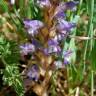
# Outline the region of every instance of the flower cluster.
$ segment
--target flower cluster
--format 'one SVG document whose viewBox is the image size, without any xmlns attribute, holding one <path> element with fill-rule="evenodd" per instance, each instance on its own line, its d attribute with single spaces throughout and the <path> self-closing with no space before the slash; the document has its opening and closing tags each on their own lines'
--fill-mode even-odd
<svg viewBox="0 0 96 96">
<path fill-rule="evenodd" d="M 55 5 L 48 0 L 37 0 L 36 4 L 41 8 L 43 9 L 45 8 L 49 9 L 45 11 L 48 11 L 44 13 L 45 15 L 44 19 L 43 21 L 37 20 L 24 20 L 24 24 L 26 29 L 27 29 L 28 34 L 32 37 L 32 42 L 24 44 L 20 46 L 21 50 L 21 54 L 26 55 L 28 55 L 28 53 L 37 53 L 38 54 L 36 50 L 38 50 L 42 52 L 44 54 L 48 56 L 51 55 L 54 57 L 54 63 L 56 67 L 61 68 L 64 64 L 68 64 L 69 63 L 69 59 L 67 58 L 69 58 L 71 53 L 73 52 L 69 50 L 64 52 L 63 60 L 61 59 L 62 60 L 57 59 L 60 55 L 62 52 L 61 42 L 66 38 L 71 31 L 71 30 L 77 25 L 73 23 L 66 20 L 66 14 L 65 14 L 67 10 L 71 10 L 72 11 L 76 10 L 76 5 L 77 7 L 78 2 L 72 1 L 66 2 L 62 2 L 64 1 L 57 3 L 59 4 Z M 37 68 L 32 68 L 37 66 L 38 65 L 34 66 L 33 66 L 30 71 L 27 75 L 32 78 L 38 77 L 37 72 L 36 73 Z M 41 31 L 45 28 L 46 29 L 48 29 L 43 32 Z M 54 34 L 55 32 L 55 34 L 56 35 L 50 36 L 50 34 Z M 48 34 L 44 37 L 43 38 L 43 34 Z M 46 42 L 46 45 L 45 43 L 43 44 L 42 42 Z M 50 20 L 46 20 L 46 18 L 48 19 Z M 47 15 L 48 17 L 46 17 Z M 51 21 L 51 25 L 50 23 Z M 33 55 L 35 54 L 31 54 Z M 56 61 L 55 59 L 56 57 Z M 49 16 L 48 15 L 49 13 Z M 44 39 L 41 39 L 42 38 Z"/>
</svg>

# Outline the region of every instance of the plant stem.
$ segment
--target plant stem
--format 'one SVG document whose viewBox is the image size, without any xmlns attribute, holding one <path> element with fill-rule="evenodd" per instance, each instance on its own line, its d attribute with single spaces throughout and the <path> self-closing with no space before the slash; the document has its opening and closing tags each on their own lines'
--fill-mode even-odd
<svg viewBox="0 0 96 96">
<path fill-rule="evenodd" d="M 91 96 L 94 96 L 94 73 L 92 69 L 91 74 Z"/>
</svg>

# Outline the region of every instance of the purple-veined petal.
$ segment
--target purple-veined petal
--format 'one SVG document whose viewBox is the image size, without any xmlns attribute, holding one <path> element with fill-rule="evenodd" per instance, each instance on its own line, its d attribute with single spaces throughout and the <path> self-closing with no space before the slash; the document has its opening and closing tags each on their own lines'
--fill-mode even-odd
<svg viewBox="0 0 96 96">
<path fill-rule="evenodd" d="M 38 81 L 39 77 L 39 69 L 37 65 L 36 64 L 32 65 L 32 66 L 28 68 L 27 72 L 27 76 L 30 80 L 31 79 L 35 81 Z"/>
<path fill-rule="evenodd" d="M 31 53 L 35 51 L 35 46 L 33 44 L 27 43 L 20 46 L 20 50 L 21 48 L 20 53 L 23 55 L 28 55 L 28 53 Z"/>
<path fill-rule="evenodd" d="M 42 8 L 46 7 L 50 7 L 51 5 L 50 1 L 48 0 L 37 0 L 37 4 Z"/>
</svg>

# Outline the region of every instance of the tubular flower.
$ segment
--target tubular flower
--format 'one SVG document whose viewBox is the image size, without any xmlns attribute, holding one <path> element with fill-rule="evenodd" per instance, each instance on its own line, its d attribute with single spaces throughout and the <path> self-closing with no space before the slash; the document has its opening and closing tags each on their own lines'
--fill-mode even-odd
<svg viewBox="0 0 96 96">
<path fill-rule="evenodd" d="M 20 50 L 21 48 L 20 53 L 23 55 L 28 55 L 28 53 L 36 52 L 35 51 L 35 46 L 33 44 L 27 43 L 20 46 Z"/>
<path fill-rule="evenodd" d="M 24 23 L 25 27 L 30 35 L 34 37 L 31 38 L 32 41 L 31 44 L 27 43 L 29 44 L 25 44 L 21 46 L 20 45 L 21 51 L 21 53 L 25 55 L 29 54 L 27 53 L 37 52 L 37 55 L 40 50 L 42 54 L 42 52 L 46 55 L 51 55 L 55 58 L 56 56 L 56 59 L 54 63 L 58 68 L 60 68 L 65 65 L 70 63 L 70 58 L 69 58 L 71 55 L 72 51 L 68 50 L 69 51 L 64 51 L 63 56 L 64 58 L 60 57 L 63 59 L 61 60 L 62 59 L 58 60 L 60 59 L 57 60 L 61 54 L 63 48 L 62 47 L 62 46 L 64 42 L 63 42 L 73 28 L 76 27 L 76 24 L 66 20 L 66 16 L 65 12 L 68 10 L 73 10 L 77 7 L 75 6 L 79 3 L 73 1 L 65 2 L 63 2 L 59 3 L 57 7 L 55 6 L 53 7 L 51 3 L 50 1 L 52 0 L 37 0 L 37 2 L 36 2 L 39 6 L 43 8 L 46 7 L 50 7 L 52 6 L 52 10 L 51 7 L 50 10 L 44 10 L 45 14 L 44 15 L 43 21 L 48 21 L 47 19 L 52 16 L 52 19 L 51 17 L 50 22 L 46 22 L 46 24 L 45 25 L 42 21 L 36 20 L 24 20 Z M 28 72 L 27 76 L 30 78 L 34 79 L 35 77 L 38 78 L 38 74 L 37 76 L 38 70 L 37 72 L 34 64 L 33 68 L 32 66 Z M 36 54 L 30 54 L 33 56 Z M 54 11 L 54 7 L 56 8 Z M 38 35 L 38 31 L 40 31 L 39 33 Z M 38 29 L 42 28 L 41 29 L 41 30 Z M 38 50 L 38 51 L 35 50 L 39 49 Z M 36 78 L 35 81 L 36 80 L 37 80 Z M 35 35 L 37 36 L 34 36 Z M 42 41 L 39 41 L 40 40 Z M 45 44 L 46 43 L 48 44 Z"/>
<path fill-rule="evenodd" d="M 52 53 L 59 53 L 61 50 L 60 46 L 56 45 L 51 45 L 47 48 L 44 48 L 43 52 L 47 55 L 48 55 Z"/>
<path fill-rule="evenodd" d="M 44 25 L 41 21 L 37 20 L 24 20 L 24 24 L 26 29 L 27 29 L 28 33 L 33 36 L 38 33 L 38 29 L 42 28 Z"/>
<path fill-rule="evenodd" d="M 63 68 L 65 64 L 66 65 L 70 63 L 70 56 L 72 55 L 72 51 L 70 50 L 68 50 L 64 52 L 64 58 L 62 62 L 62 60 L 58 60 L 54 61 L 54 64 L 57 69 L 59 68 Z"/>
<path fill-rule="evenodd" d="M 66 32 L 70 32 L 72 28 L 73 28 L 77 25 L 76 24 L 69 22 L 68 22 L 63 19 L 59 19 L 58 22 L 57 26 L 56 26 L 58 31 L 61 33 L 65 33 L 66 35 Z"/>
<path fill-rule="evenodd" d="M 37 4 L 42 8 L 46 7 L 50 7 L 51 5 L 50 1 L 48 0 L 37 0 Z"/>
<path fill-rule="evenodd" d="M 70 9 L 70 10 L 76 10 L 76 7 L 79 2 L 78 1 L 77 2 L 76 1 L 70 1 L 65 3 L 65 4 L 62 4 L 63 6 L 65 6 L 63 7 L 64 8 L 64 10 L 67 10 Z M 64 7 L 65 7 L 65 8 Z"/>
<path fill-rule="evenodd" d="M 70 56 L 72 55 L 72 51 L 70 50 L 66 51 L 64 53 L 64 62 L 62 63 L 66 64 L 69 64 L 70 62 Z"/>
<path fill-rule="evenodd" d="M 58 41 L 54 39 L 50 39 L 49 41 L 48 39 L 48 48 L 44 48 L 44 53 L 47 55 L 53 53 L 58 53 L 62 50 L 61 49 L 59 45 L 59 42 Z"/>
<path fill-rule="evenodd" d="M 32 80 L 37 81 L 38 81 L 39 77 L 39 69 L 37 65 L 35 64 L 33 65 L 32 66 L 28 68 L 27 73 L 27 77 Z"/>
<path fill-rule="evenodd" d="M 80 2 L 70 1 L 68 2 L 64 3 L 66 2 L 61 2 L 59 5 L 59 7 L 58 5 L 55 11 L 54 16 L 55 16 L 64 12 L 65 11 L 70 9 L 71 10 L 75 10 L 76 9 L 76 5 Z"/>
</svg>

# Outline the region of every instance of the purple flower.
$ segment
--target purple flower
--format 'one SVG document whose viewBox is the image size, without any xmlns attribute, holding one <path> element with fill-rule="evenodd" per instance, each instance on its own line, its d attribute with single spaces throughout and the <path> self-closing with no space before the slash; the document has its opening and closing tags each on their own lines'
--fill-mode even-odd
<svg viewBox="0 0 96 96">
<path fill-rule="evenodd" d="M 58 16 L 58 14 L 62 14 L 65 11 L 70 9 L 70 10 L 75 10 L 76 9 L 76 6 L 79 2 L 76 2 L 76 1 L 70 1 L 65 3 L 65 2 L 61 2 L 58 7 L 58 5 L 54 14 L 55 17 L 56 15 Z M 59 17 L 59 18 L 61 18 Z M 59 16 L 60 16 L 60 15 Z M 61 15 L 62 16 L 62 15 Z"/>
<path fill-rule="evenodd" d="M 65 34 L 63 34 L 59 32 L 54 36 L 54 37 L 48 40 L 48 44 L 49 46 L 52 45 L 59 45 L 59 41 L 63 40 L 65 38 Z"/>
<path fill-rule="evenodd" d="M 24 20 L 25 29 L 26 27 L 28 32 L 28 33 L 32 35 L 33 36 L 38 33 L 38 29 L 42 28 L 44 25 L 41 21 L 37 20 Z"/>
<path fill-rule="evenodd" d="M 59 45 L 59 42 L 53 38 L 51 39 L 49 39 L 48 42 L 48 48 L 44 48 L 43 51 L 46 55 L 53 53 L 58 53 L 62 50 L 61 49 Z"/>
<path fill-rule="evenodd" d="M 70 62 L 70 56 L 72 55 L 72 51 L 70 50 L 66 51 L 64 53 L 64 62 L 62 63 L 66 64 L 69 64 Z"/>
<path fill-rule="evenodd" d="M 51 45 L 47 48 L 43 49 L 43 52 L 47 55 L 48 55 L 52 53 L 57 53 L 61 52 L 61 50 L 60 46 L 56 45 Z"/>
<path fill-rule="evenodd" d="M 77 1 L 68 1 L 70 2 L 66 2 L 66 3 L 62 5 L 65 7 L 64 10 L 68 10 L 68 9 L 72 10 L 76 10 L 76 7 L 79 2 Z"/>
<path fill-rule="evenodd" d="M 70 57 L 72 53 L 72 51 L 70 50 L 68 50 L 64 52 L 64 61 L 63 62 L 60 60 L 54 61 L 54 64 L 57 69 L 59 68 L 63 68 L 65 65 L 70 63 Z"/>
<path fill-rule="evenodd" d="M 73 28 L 77 25 L 74 23 L 68 22 L 63 19 L 59 19 L 58 22 L 57 26 L 56 26 L 58 31 L 61 33 L 66 34 L 66 32 L 70 32 L 72 28 Z"/>
<path fill-rule="evenodd" d="M 41 8 L 46 7 L 50 7 L 51 5 L 50 1 L 48 0 L 37 0 L 37 3 Z"/>
<path fill-rule="evenodd" d="M 33 44 L 27 43 L 20 46 L 20 50 L 21 48 L 20 52 L 23 56 L 26 55 L 28 55 L 28 53 L 31 53 L 35 51 L 35 46 Z"/>
<path fill-rule="evenodd" d="M 32 66 L 28 68 L 27 72 L 27 76 L 30 80 L 31 79 L 35 81 L 38 81 L 39 77 L 39 69 L 37 65 L 36 64 L 32 65 Z"/>
</svg>

